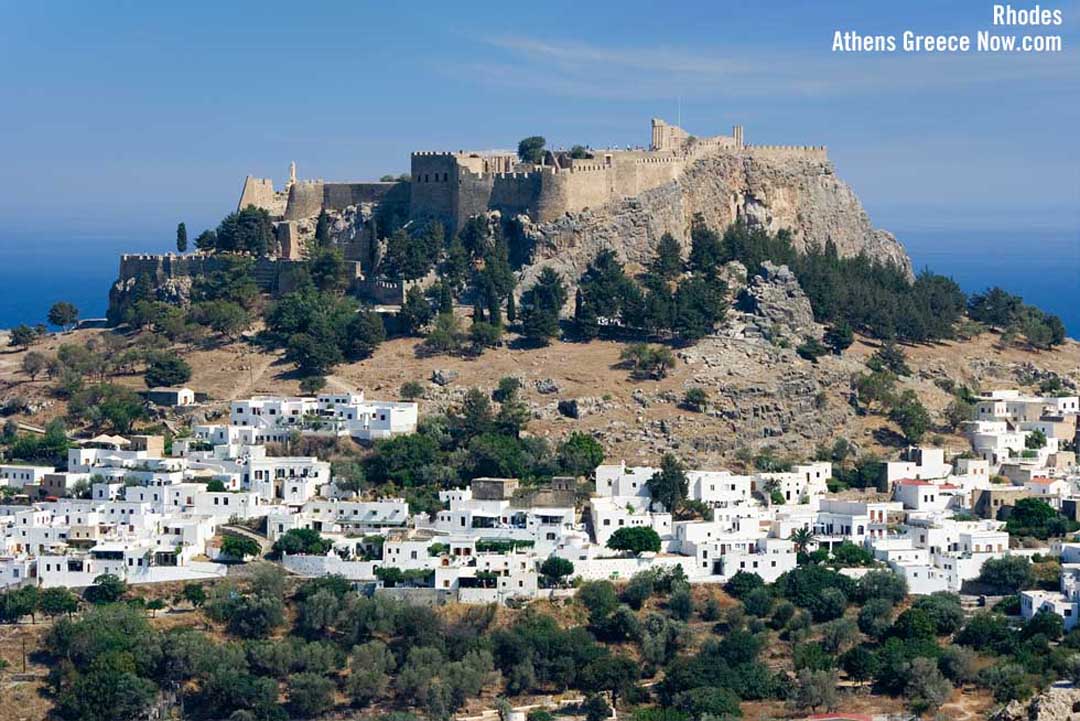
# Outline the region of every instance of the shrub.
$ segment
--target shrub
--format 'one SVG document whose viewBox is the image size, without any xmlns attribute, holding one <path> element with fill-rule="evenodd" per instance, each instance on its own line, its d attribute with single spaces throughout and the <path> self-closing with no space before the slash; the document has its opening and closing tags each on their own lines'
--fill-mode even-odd
<svg viewBox="0 0 1080 721">
<path fill-rule="evenodd" d="M 192 371 L 190 365 L 182 358 L 176 355 L 163 355 L 154 356 L 146 368 L 145 378 L 147 387 L 164 387 L 179 386 L 190 380 Z"/>
<path fill-rule="evenodd" d="M 703 388 L 699 386 L 695 386 L 686 390 L 683 399 L 683 405 L 688 409 L 699 413 L 704 411 L 708 403 L 709 399 L 707 391 Z"/>
<path fill-rule="evenodd" d="M 413 380 L 403 383 L 400 389 L 400 396 L 406 400 L 414 400 L 423 396 L 424 390 L 423 384 L 417 381 Z"/>
</svg>

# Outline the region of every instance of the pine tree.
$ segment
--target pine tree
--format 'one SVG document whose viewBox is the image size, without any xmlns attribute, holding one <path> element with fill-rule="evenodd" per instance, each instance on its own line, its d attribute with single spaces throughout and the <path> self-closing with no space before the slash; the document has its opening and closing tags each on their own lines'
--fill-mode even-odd
<svg viewBox="0 0 1080 721">
<path fill-rule="evenodd" d="M 583 291 L 579 288 L 576 292 L 575 299 L 575 330 L 580 337 L 586 340 L 596 338 L 599 333 L 599 327 L 598 318 L 594 308 L 584 297 Z"/>
<path fill-rule="evenodd" d="M 449 284 L 445 280 L 439 283 L 436 294 L 438 310 L 438 314 L 452 313 L 453 309 L 453 298 L 451 289 Z"/>
<path fill-rule="evenodd" d="M 656 253 L 650 269 L 653 273 L 666 281 L 675 278 L 683 269 L 680 245 L 670 233 L 664 233 L 657 246 Z"/>
<path fill-rule="evenodd" d="M 180 222 L 178 225 L 176 235 L 176 245 L 178 253 L 184 253 L 187 251 L 188 241 L 186 226 L 184 222 Z"/>
<path fill-rule="evenodd" d="M 557 337 L 559 332 L 559 314 L 567 299 L 567 293 L 561 277 L 552 268 L 545 268 L 533 286 L 522 295 L 523 304 L 522 323 L 524 335 L 534 341 L 547 344 L 551 338 Z"/>
</svg>

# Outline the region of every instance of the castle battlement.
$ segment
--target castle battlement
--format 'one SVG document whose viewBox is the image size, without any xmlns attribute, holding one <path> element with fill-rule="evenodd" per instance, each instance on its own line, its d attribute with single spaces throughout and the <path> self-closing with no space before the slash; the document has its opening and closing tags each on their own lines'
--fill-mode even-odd
<svg viewBox="0 0 1080 721">
<path fill-rule="evenodd" d="M 534 166 L 523 163 L 512 150 L 417 150 L 410 153 L 410 182 L 378 183 L 331 183 L 321 180 L 295 180 L 295 167 L 290 167 L 290 181 L 284 191 L 275 191 L 271 180 L 247 177 L 241 203 L 267 208 L 275 218 L 293 221 L 313 217 L 324 209 L 341 210 L 350 205 L 394 202 L 410 219 L 441 219 L 457 230 L 469 216 L 495 209 L 510 214 L 526 213 L 537 222 L 547 222 L 562 215 L 640 194 L 678 180 L 685 169 L 709 153 L 743 154 L 765 160 L 799 160 L 828 161 L 825 146 L 746 145 L 742 126 L 733 125 L 730 135 L 697 137 L 658 118 L 652 118 L 650 148 L 590 149 L 591 158 L 571 159 L 565 149 L 551 151 L 554 161 Z"/>
</svg>

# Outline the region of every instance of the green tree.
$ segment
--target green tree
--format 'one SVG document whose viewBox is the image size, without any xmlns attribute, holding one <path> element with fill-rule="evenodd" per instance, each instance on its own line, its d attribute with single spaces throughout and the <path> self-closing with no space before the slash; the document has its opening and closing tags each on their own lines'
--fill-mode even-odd
<svg viewBox="0 0 1080 721">
<path fill-rule="evenodd" d="M 208 598 L 203 585 L 198 583 L 186 583 L 183 588 L 181 593 L 184 600 L 188 602 L 193 606 L 197 608 L 202 606 Z"/>
<path fill-rule="evenodd" d="M 608 581 L 603 580 L 599 581 L 589 581 L 581 584 L 574 599 L 584 606 L 588 611 L 590 623 L 594 625 L 598 624 L 612 614 L 618 606 L 618 598 L 614 586 Z"/>
<path fill-rule="evenodd" d="M 350 662 L 350 673 L 347 684 L 347 691 L 353 702 L 360 706 L 366 706 L 381 697 L 387 690 L 390 684 L 390 674 L 395 668 L 394 656 L 383 641 L 373 640 L 355 647 Z"/>
<path fill-rule="evenodd" d="M 134 423 L 146 417 L 147 413 L 145 403 L 135 392 L 128 388 L 110 384 L 97 384 L 80 390 L 69 398 L 69 414 L 75 421 L 84 421 L 96 429 L 108 425 L 117 433 L 125 434 L 130 432 Z"/>
<path fill-rule="evenodd" d="M 668 348 L 663 346 L 652 346 L 642 343 L 636 343 L 625 347 L 620 356 L 621 360 L 629 366 L 634 377 L 659 380 L 665 377 L 668 371 L 675 366 L 674 356 Z"/>
<path fill-rule="evenodd" d="M 685 467 L 673 454 L 665 454 L 662 459 L 660 469 L 650 477 L 646 484 L 648 490 L 653 501 L 660 503 L 668 512 L 675 513 L 687 495 L 688 489 L 688 481 Z"/>
<path fill-rule="evenodd" d="M 38 602 L 38 606 L 42 612 L 51 617 L 66 615 L 70 616 L 78 610 L 79 602 L 78 597 L 68 589 L 63 587 L 49 587 L 41 590 Z"/>
<path fill-rule="evenodd" d="M 558 464 L 561 472 L 573 476 L 590 476 L 598 465 L 604 461 L 604 450 L 602 445 L 590 435 L 575 430 L 558 446 Z"/>
<path fill-rule="evenodd" d="M 840 355 L 849 347 L 853 344 L 854 336 L 851 326 L 845 320 L 840 322 L 828 328 L 824 336 L 825 343 L 836 355 Z"/>
<path fill-rule="evenodd" d="M 216 231 L 208 229 L 199 234 L 195 240 L 195 246 L 197 250 L 204 252 L 209 252 L 215 250 L 217 245 Z"/>
<path fill-rule="evenodd" d="M 273 552 L 279 555 L 283 553 L 291 555 L 324 555 L 334 546 L 332 542 L 322 537 L 316 530 L 305 528 L 289 529 L 275 541 L 272 548 Z"/>
<path fill-rule="evenodd" d="M 930 427 L 931 421 L 929 413 L 919 400 L 915 392 L 909 389 L 903 392 L 889 413 L 889 419 L 898 425 L 907 440 L 912 444 L 917 444 Z"/>
<path fill-rule="evenodd" d="M 616 530 L 609 538 L 606 545 L 610 549 L 630 552 L 636 555 L 645 552 L 659 552 L 661 545 L 661 540 L 658 534 L 651 527 L 639 526 L 623 527 Z"/>
<path fill-rule="evenodd" d="M 18 347 L 27 348 L 31 345 L 38 339 L 39 335 L 35 329 L 23 324 L 15 326 L 11 331 L 10 336 L 9 345 Z"/>
<path fill-rule="evenodd" d="M 413 380 L 404 382 L 399 391 L 401 398 L 408 401 L 415 400 L 422 397 L 424 393 L 424 385 L 418 381 Z"/>
<path fill-rule="evenodd" d="M 180 222 L 177 227 L 176 236 L 176 248 L 179 253 L 186 253 L 188 246 L 188 238 L 186 226 L 184 222 Z"/>
<path fill-rule="evenodd" d="M 408 335 L 415 335 L 433 319 L 434 312 L 429 302 L 425 297 L 419 286 L 413 285 L 406 293 L 404 301 L 398 313 L 398 319 L 402 331 Z"/>
<path fill-rule="evenodd" d="M 796 348 L 796 353 L 802 358 L 810 361 L 816 364 L 818 359 L 827 354 L 827 349 L 815 338 L 810 337 L 805 339 L 803 343 Z"/>
<path fill-rule="evenodd" d="M 53 304 L 48 313 L 48 320 L 50 324 L 54 325 L 66 330 L 75 325 L 79 316 L 79 312 L 75 305 L 66 301 L 60 301 Z"/>
<path fill-rule="evenodd" d="M 315 234 L 315 240 L 318 246 L 322 247 L 326 247 L 330 245 L 330 218 L 324 207 L 319 213 L 316 221 Z"/>
<path fill-rule="evenodd" d="M 1046 502 L 1038 498 L 1026 498 L 1017 501 L 1006 523 L 1006 531 L 1015 536 L 1030 536 L 1042 539 L 1064 535 L 1074 530 L 1078 527 L 1076 523 L 1071 521 L 1060 514 Z"/>
<path fill-rule="evenodd" d="M 248 537 L 234 534 L 225 534 L 222 539 L 221 546 L 221 551 L 225 554 L 242 562 L 248 557 L 258 557 L 261 553 L 261 548 L 258 542 Z"/>
<path fill-rule="evenodd" d="M 525 427 L 531 415 L 531 411 L 516 389 L 504 395 L 494 422 L 501 432 L 517 438 Z"/>
<path fill-rule="evenodd" d="M 693 386 L 685 391 L 683 399 L 683 406 L 696 412 L 703 412 L 707 406 L 709 399 L 708 393 L 702 386 Z"/>
<path fill-rule="evenodd" d="M 713 276 L 723 262 L 724 255 L 719 236 L 711 229 L 707 227 L 703 216 L 696 214 L 693 219 L 691 229 L 691 248 L 689 258 L 689 265 L 691 270 L 704 276 Z"/>
<path fill-rule="evenodd" d="M 127 593 L 127 583 L 114 574 L 103 574 L 96 577 L 93 584 L 85 590 L 84 595 L 89 602 L 96 604 L 112 603 L 121 599 Z"/>
<path fill-rule="evenodd" d="M 307 396 L 312 396 L 318 393 L 326 387 L 327 382 L 325 376 L 317 375 L 312 375 L 301 378 L 298 386 L 301 393 Z"/>
<path fill-rule="evenodd" d="M 682 340 L 691 341 L 700 339 L 712 332 L 717 324 L 723 320 L 727 304 L 726 297 L 727 289 L 725 283 L 710 277 L 693 277 L 680 283 L 674 295 L 675 314 L 673 330 Z"/>
<path fill-rule="evenodd" d="M 669 233 L 664 233 L 658 242 L 653 260 L 650 265 L 650 271 L 661 279 L 671 280 L 678 276 L 683 270 L 683 263 L 681 255 L 681 248 L 677 240 Z"/>
<path fill-rule="evenodd" d="M 1002 593 L 1015 593 L 1033 586 L 1034 576 L 1030 560 L 1022 556 L 1003 556 L 1005 557 L 987 559 L 983 564 L 979 577 L 979 582 L 992 587 Z"/>
<path fill-rule="evenodd" d="M 330 293 L 339 293 L 347 289 L 354 278 L 350 276 L 351 264 L 345 260 L 342 252 L 339 248 L 328 246 L 320 246 L 310 251 L 306 265 L 309 275 L 316 288 L 320 291 Z"/>
<path fill-rule="evenodd" d="M 193 306 L 191 315 L 196 322 L 207 326 L 228 339 L 237 340 L 251 327 L 253 320 L 251 312 L 240 303 L 224 300 L 212 300 L 198 303 Z"/>
<path fill-rule="evenodd" d="M 190 380 L 192 371 L 191 367 L 184 359 L 177 355 L 167 354 L 158 354 L 149 361 L 145 374 L 145 380 L 147 387 L 172 387 L 179 386 Z"/>
<path fill-rule="evenodd" d="M 346 358 L 353 361 L 362 360 L 373 355 L 378 346 L 386 339 L 386 330 L 381 315 L 375 311 L 367 308 L 361 308 L 345 326 L 342 350 Z"/>
<path fill-rule="evenodd" d="M 805 667 L 798 673 L 792 703 L 797 708 L 801 710 L 809 709 L 816 712 L 820 708 L 831 710 L 835 708 L 838 702 L 836 671 L 821 670 L 813 671 Z"/>
<path fill-rule="evenodd" d="M 1047 439 L 1045 433 L 1039 429 L 1035 429 L 1027 434 L 1025 438 L 1025 447 L 1028 449 L 1032 449 L 1037 450 L 1045 447 L 1047 443 Z"/>
<path fill-rule="evenodd" d="M 460 352 L 465 339 L 465 335 L 461 328 L 460 322 L 453 313 L 439 313 L 432 328 L 428 333 L 422 345 L 423 349 L 428 353 L 435 354 L 452 354 Z"/>
<path fill-rule="evenodd" d="M 34 351 L 29 351 L 23 357 L 21 363 L 21 370 L 33 380 L 41 373 L 46 370 L 49 365 L 48 359 L 41 353 Z"/>
<path fill-rule="evenodd" d="M 517 153 L 520 160 L 527 163 L 538 164 L 542 162 L 544 155 L 544 150 L 546 143 L 546 139 L 541 136 L 530 136 L 521 140 L 518 145 Z"/>
<path fill-rule="evenodd" d="M 288 694 L 290 710 L 301 718 L 308 718 L 322 715 L 332 708 L 333 704 L 334 682 L 316 673 L 300 673 L 291 676 L 288 681 Z"/>
<path fill-rule="evenodd" d="M 544 268 L 533 286 L 522 295 L 522 327 L 524 336 L 534 342 L 546 345 L 551 339 L 559 336 L 559 315 L 567 300 L 567 292 L 561 276 L 551 268 Z"/>
<path fill-rule="evenodd" d="M 900 347 L 894 343 L 888 342 L 882 345 L 867 362 L 868 367 L 875 371 L 887 370 L 897 376 L 909 376 L 913 373 L 907 363 L 906 355 Z"/>
<path fill-rule="evenodd" d="M 540 572 L 548 581 L 552 585 L 556 586 L 562 584 L 565 578 L 572 575 L 574 571 L 574 567 L 573 563 L 565 559 L 555 556 L 550 556 L 540 565 Z"/>
<path fill-rule="evenodd" d="M 217 251 L 231 253 L 248 253 L 259 258 L 277 250 L 269 211 L 250 205 L 227 216 L 221 222 L 216 231 L 214 247 Z"/>
</svg>

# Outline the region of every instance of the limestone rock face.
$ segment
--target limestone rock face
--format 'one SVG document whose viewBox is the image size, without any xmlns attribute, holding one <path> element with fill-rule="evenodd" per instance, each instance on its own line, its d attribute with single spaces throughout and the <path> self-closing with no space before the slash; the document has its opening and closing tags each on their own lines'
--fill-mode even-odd
<svg viewBox="0 0 1080 721">
<path fill-rule="evenodd" d="M 783 335 L 803 335 L 816 333 L 812 308 L 809 300 L 792 271 L 785 265 L 777 266 L 766 260 L 759 274 L 752 279 L 744 294 L 742 301 L 746 311 L 753 316 L 752 321 L 767 338 L 775 331 Z"/>
<path fill-rule="evenodd" d="M 559 271 L 572 284 L 600 249 L 614 249 L 625 263 L 642 266 L 649 261 L 662 234 L 671 233 L 689 251 L 691 221 L 699 212 L 710 227 L 720 230 L 740 219 L 752 226 L 775 232 L 787 228 L 797 249 L 804 250 L 833 243 L 841 256 L 867 255 L 873 259 L 894 264 L 911 276 L 911 262 L 901 244 L 889 232 L 875 229 L 851 188 L 835 175 L 831 162 L 804 158 L 766 158 L 747 153 L 708 154 L 691 165 L 679 179 L 636 196 L 564 216 L 549 223 L 535 225 L 524 218 L 525 231 L 534 243 L 534 262 L 524 273 L 527 286 L 545 265 Z"/>
<path fill-rule="evenodd" d="M 1027 702 L 1012 701 L 992 717 L 993 721 L 1068 721 L 1080 717 L 1080 690 L 1063 682 L 1047 689 Z"/>
</svg>

